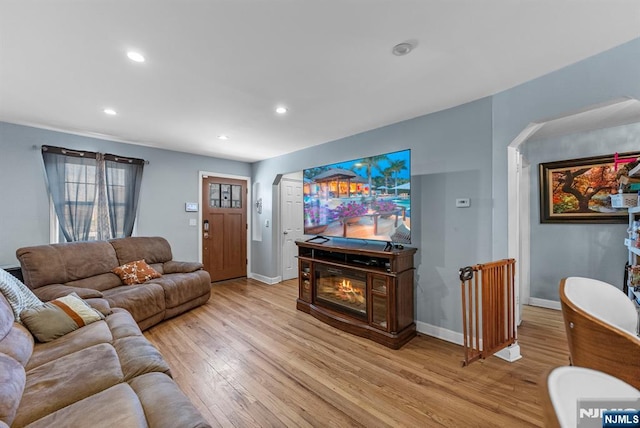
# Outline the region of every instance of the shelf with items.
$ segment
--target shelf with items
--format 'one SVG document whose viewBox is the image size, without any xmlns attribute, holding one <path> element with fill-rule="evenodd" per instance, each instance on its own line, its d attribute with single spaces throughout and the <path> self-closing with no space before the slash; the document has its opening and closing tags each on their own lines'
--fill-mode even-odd
<svg viewBox="0 0 640 428">
<path fill-rule="evenodd" d="M 638 206 L 638 193 L 640 190 L 640 163 L 636 153 L 632 157 L 631 154 L 619 155 L 617 152 L 614 157 L 618 190 L 617 194 L 611 195 L 611 204 L 613 208 L 629 208 Z"/>
<path fill-rule="evenodd" d="M 628 237 L 623 241 L 628 250 L 628 271 L 626 288 L 628 297 L 638 303 L 640 302 L 640 206 L 628 208 Z"/>
<path fill-rule="evenodd" d="M 640 164 L 637 164 L 636 166 L 629 170 L 628 175 L 630 177 L 640 177 Z"/>
</svg>

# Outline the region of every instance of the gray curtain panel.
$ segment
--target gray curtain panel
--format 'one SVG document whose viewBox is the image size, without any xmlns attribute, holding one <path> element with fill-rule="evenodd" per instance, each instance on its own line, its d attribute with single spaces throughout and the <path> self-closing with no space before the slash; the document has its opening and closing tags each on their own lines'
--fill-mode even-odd
<svg viewBox="0 0 640 428">
<path fill-rule="evenodd" d="M 91 155 L 90 153 L 81 155 L 62 149 L 43 146 L 42 152 L 49 191 L 53 201 L 56 214 L 58 218 L 61 230 L 67 242 L 76 241 L 85 241 L 89 239 L 90 231 L 96 196 L 97 182 L 97 165 L 95 154 Z"/>
<path fill-rule="evenodd" d="M 105 157 L 105 169 L 107 197 L 112 236 L 115 238 L 131 236 L 133 229 L 137 212 L 139 194 L 144 164 L 144 161 L 137 159 L 124 159 L 111 155 L 106 154 Z"/>
</svg>

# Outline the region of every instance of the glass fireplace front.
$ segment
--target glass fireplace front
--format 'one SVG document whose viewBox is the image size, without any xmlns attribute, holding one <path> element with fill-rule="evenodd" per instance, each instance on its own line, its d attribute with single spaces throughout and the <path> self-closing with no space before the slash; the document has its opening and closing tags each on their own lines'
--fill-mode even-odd
<svg viewBox="0 0 640 428">
<path fill-rule="evenodd" d="M 345 312 L 362 319 L 367 319 L 367 308 L 366 293 L 367 276 L 365 272 L 361 272 L 357 270 L 320 265 L 315 265 L 315 272 L 316 285 L 315 290 L 316 295 L 314 296 L 317 303 L 335 310 Z"/>
</svg>

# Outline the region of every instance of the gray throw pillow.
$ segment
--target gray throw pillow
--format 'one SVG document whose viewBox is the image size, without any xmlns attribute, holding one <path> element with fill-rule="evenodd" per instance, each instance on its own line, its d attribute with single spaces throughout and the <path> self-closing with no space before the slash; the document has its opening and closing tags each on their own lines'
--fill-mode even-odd
<svg viewBox="0 0 640 428">
<path fill-rule="evenodd" d="M 22 282 L 12 275 L 4 270 L 0 268 L 0 291 L 8 301 L 13 310 L 16 321 L 21 323 L 20 314 L 24 309 L 40 306 L 43 302 L 26 286 Z"/>
</svg>

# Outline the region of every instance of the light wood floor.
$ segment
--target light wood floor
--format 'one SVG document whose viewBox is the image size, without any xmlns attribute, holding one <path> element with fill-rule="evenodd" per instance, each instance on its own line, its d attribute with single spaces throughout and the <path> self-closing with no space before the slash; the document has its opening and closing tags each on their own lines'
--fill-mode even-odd
<svg viewBox="0 0 640 428">
<path fill-rule="evenodd" d="M 462 367 L 462 347 L 421 334 L 399 350 L 394 351 L 371 341 L 347 334 L 326 325 L 309 315 L 296 310 L 297 284 L 295 280 L 269 286 L 253 280 L 242 279 L 213 284 L 211 298 L 207 304 L 148 330 L 145 334 L 161 351 L 172 368 L 175 380 L 213 426 L 292 426 L 433 427 L 542 426 L 539 383 L 545 370 L 568 363 L 568 352 L 560 312 L 526 306 L 518 333 L 523 359 L 509 363 L 494 357 Z"/>
</svg>

